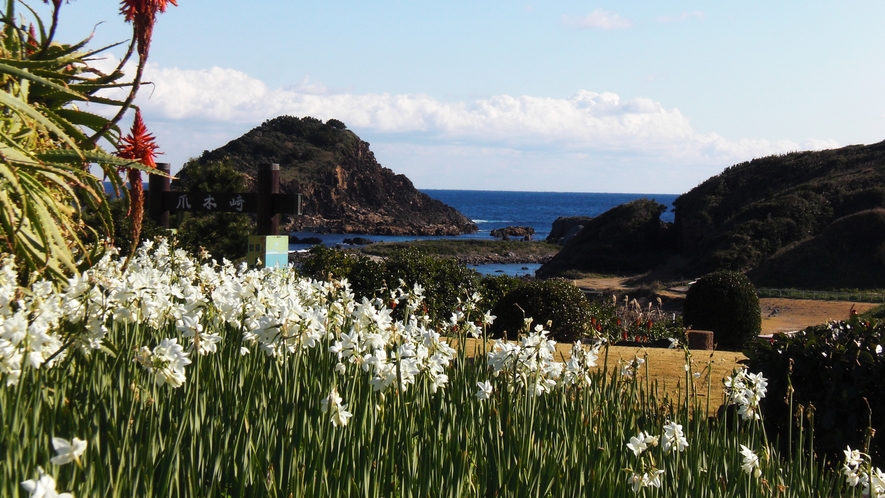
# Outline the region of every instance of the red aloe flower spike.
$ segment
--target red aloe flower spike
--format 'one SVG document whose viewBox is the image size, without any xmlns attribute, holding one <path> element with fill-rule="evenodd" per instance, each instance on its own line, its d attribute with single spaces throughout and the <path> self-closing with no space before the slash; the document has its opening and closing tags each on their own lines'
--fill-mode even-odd
<svg viewBox="0 0 885 498">
<path fill-rule="evenodd" d="M 35 26 L 31 23 L 29 27 L 28 34 L 27 45 L 26 50 L 28 55 L 32 55 L 39 48 L 39 44 L 36 37 L 36 33 Z"/>
<path fill-rule="evenodd" d="M 136 108 L 135 119 L 129 135 L 122 138 L 123 145 L 118 150 L 117 155 L 122 158 L 138 161 L 149 167 L 156 167 L 155 159 L 157 146 L 152 135 L 147 130 L 140 113 L 140 109 Z M 130 205 L 129 214 L 132 220 L 132 246 L 133 250 L 137 247 L 140 236 L 144 206 L 144 197 L 142 180 L 140 171 L 133 168 L 128 168 L 127 174 L 130 186 Z"/>
<path fill-rule="evenodd" d="M 121 12 L 125 17 L 125 21 L 130 22 L 134 20 L 136 15 L 141 14 L 148 14 L 154 17 L 158 11 L 160 13 L 165 13 L 168 3 L 178 7 L 177 0 L 122 0 L 121 5 Z"/>
<path fill-rule="evenodd" d="M 118 156 L 125 159 L 137 160 L 147 166 L 152 167 L 156 166 L 155 160 L 157 145 L 154 140 L 154 136 L 148 132 L 141 115 L 139 108 L 136 107 L 135 118 L 129 135 L 122 138 L 124 145 L 118 149 Z"/>
<path fill-rule="evenodd" d="M 177 6 L 177 0 L 122 0 L 120 11 L 126 22 L 133 22 L 135 29 L 135 36 L 137 44 L 138 55 L 144 60 L 147 56 L 151 40 L 153 27 L 156 21 L 157 13 L 164 13 L 167 8 L 167 4 L 171 3 L 172 5 Z"/>
</svg>

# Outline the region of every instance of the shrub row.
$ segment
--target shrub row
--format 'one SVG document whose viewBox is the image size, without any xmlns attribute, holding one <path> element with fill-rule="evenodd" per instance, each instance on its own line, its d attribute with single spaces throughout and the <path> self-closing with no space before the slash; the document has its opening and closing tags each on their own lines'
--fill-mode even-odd
<svg viewBox="0 0 885 498">
<path fill-rule="evenodd" d="M 484 277 L 453 259 L 432 256 L 413 248 L 396 249 L 384 261 L 321 246 L 310 249 L 310 255 L 301 264 L 301 273 L 315 279 L 346 278 L 357 298 L 388 297 L 380 293 L 400 285 L 400 281 L 410 288 L 417 284 L 423 287 L 428 316 L 435 321 L 447 320 L 459 306 L 459 298 L 463 299 L 477 291 L 483 297 L 479 304 L 482 311 L 490 311 L 497 317 L 490 332 L 494 336 L 515 338 L 524 329 L 524 318 L 532 318 L 533 324 L 541 324 L 550 331 L 550 337 L 560 342 L 572 342 L 583 337 L 589 330 L 590 304 L 582 292 L 570 282 L 563 280 L 528 280 L 504 275 Z"/>
<path fill-rule="evenodd" d="M 885 332 L 885 323 L 863 320 L 856 316 L 846 321 L 811 327 L 792 335 L 776 334 L 771 341 L 761 340 L 753 342 L 745 352 L 750 370 L 761 372 L 768 380 L 768 394 L 762 405 L 770 435 L 777 434 L 783 442 L 789 440 L 791 428 L 794 435 L 803 413 L 807 416 L 813 413 L 815 450 L 835 460 L 841 459 L 843 450 L 848 446 L 862 449 L 868 444 L 868 427 L 873 428 L 873 434 L 885 434 L 885 385 L 881 382 L 885 371 L 885 359 L 883 355 L 883 336 Z M 869 451 L 877 465 L 881 465 L 885 456 L 885 446 L 872 437 Z"/>
</svg>

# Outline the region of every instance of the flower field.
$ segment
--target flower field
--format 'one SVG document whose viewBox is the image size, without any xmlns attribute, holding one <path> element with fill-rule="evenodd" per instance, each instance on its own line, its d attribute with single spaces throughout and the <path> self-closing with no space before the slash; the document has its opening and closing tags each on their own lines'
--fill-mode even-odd
<svg viewBox="0 0 885 498">
<path fill-rule="evenodd" d="M 777 452 L 762 428 L 758 403 L 767 390 L 762 376 L 741 370 L 729 377 L 719 393 L 666 393 L 649 380 L 643 357 L 609 370 L 605 344 L 575 344 L 567 361 L 559 361 L 543 327 L 528 325 L 519 342 L 492 341 L 480 355 L 468 357 L 464 337 L 480 337 L 494 317 L 476 307 L 478 296 L 464 296 L 448 323 L 433 325 L 422 312 L 422 288 L 403 284 L 373 300 L 355 301 L 346 283 L 303 280 L 294 269 L 254 269 L 192 259 L 162 242 L 142 247 L 124 272 L 118 259 L 107 257 L 59 289 L 44 281 L 18 288 L 13 260 L 4 260 L 0 278 L 0 495 L 5 496 L 290 496 L 737 496 L 844 496 L 885 493 L 880 474 L 859 451 L 848 450 L 844 469 L 828 469 L 810 453 L 812 433 L 798 430 L 789 457 Z M 723 421 L 706 418 L 706 399 L 722 397 L 736 406 Z M 697 372 L 687 360 L 685 386 Z M 392 309 L 405 309 L 404 320 L 393 320 Z"/>
</svg>

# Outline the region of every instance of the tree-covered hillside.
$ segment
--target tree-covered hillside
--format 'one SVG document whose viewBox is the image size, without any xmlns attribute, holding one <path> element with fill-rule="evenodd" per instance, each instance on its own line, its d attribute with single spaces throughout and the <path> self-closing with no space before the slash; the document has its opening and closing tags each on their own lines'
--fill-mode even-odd
<svg viewBox="0 0 885 498">
<path fill-rule="evenodd" d="M 660 270 L 666 263 L 667 271 L 682 276 L 698 276 L 721 269 L 747 272 L 758 285 L 815 288 L 885 288 L 885 147 L 885 141 L 872 145 L 856 145 L 833 150 L 800 152 L 766 157 L 731 166 L 675 200 L 674 238 L 642 237 L 643 230 L 637 229 L 627 243 L 615 244 L 598 233 L 600 223 L 629 226 L 632 218 L 624 216 L 623 206 L 611 210 L 589 224 L 563 248 L 563 252 L 538 272 L 543 276 L 563 275 L 570 271 L 593 272 L 630 271 L 623 258 L 636 254 L 637 270 Z M 673 240 L 676 244 L 669 248 L 662 240 Z M 657 254 L 660 259 L 649 258 L 648 254 Z M 622 261 L 614 268 L 610 261 Z"/>
<path fill-rule="evenodd" d="M 691 267 L 698 273 L 719 269 L 750 270 L 787 246 L 818 237 L 836 220 L 862 211 L 885 207 L 885 142 L 864 146 L 850 146 L 838 149 L 771 156 L 736 165 L 709 179 L 676 200 L 675 226 L 679 236 L 683 254 L 691 258 Z"/>
</svg>

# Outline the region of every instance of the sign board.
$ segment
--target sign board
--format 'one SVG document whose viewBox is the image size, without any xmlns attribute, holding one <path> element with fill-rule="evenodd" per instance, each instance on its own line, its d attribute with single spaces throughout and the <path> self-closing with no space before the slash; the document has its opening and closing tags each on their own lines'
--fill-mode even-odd
<svg viewBox="0 0 885 498">
<path fill-rule="evenodd" d="M 279 194 L 279 164 L 267 163 L 259 165 L 256 182 L 257 193 L 195 192 L 176 192 L 171 190 L 170 164 L 166 163 L 157 163 L 158 174 L 150 174 L 149 181 L 148 215 L 160 226 L 169 228 L 169 214 L 175 212 L 196 212 L 211 213 L 216 212 L 255 213 L 258 236 L 250 236 L 247 260 L 250 265 L 255 265 L 259 260 L 267 267 L 288 265 L 288 236 L 278 236 L 280 214 L 302 215 L 302 194 Z"/>
<path fill-rule="evenodd" d="M 205 212 L 257 213 L 258 209 L 258 194 L 252 193 L 216 193 L 163 191 L 154 193 L 150 191 L 149 195 L 159 195 L 163 211 L 176 212 Z M 301 194 L 270 194 L 272 202 L 272 212 L 282 214 L 301 214 Z"/>
</svg>

